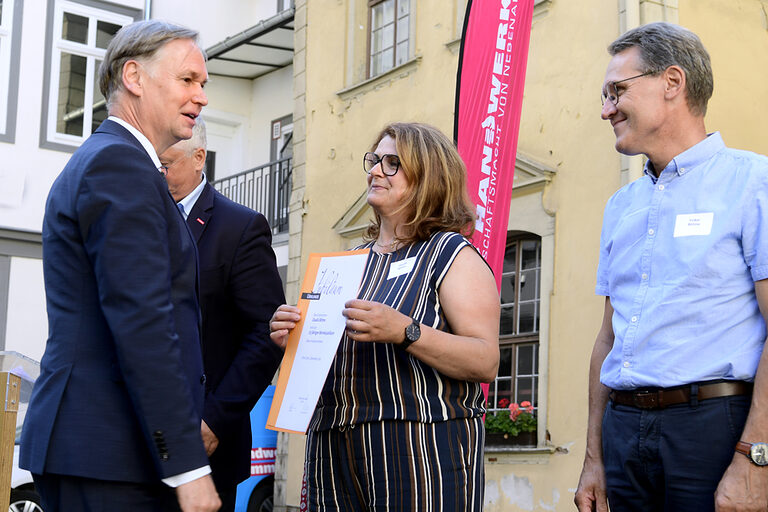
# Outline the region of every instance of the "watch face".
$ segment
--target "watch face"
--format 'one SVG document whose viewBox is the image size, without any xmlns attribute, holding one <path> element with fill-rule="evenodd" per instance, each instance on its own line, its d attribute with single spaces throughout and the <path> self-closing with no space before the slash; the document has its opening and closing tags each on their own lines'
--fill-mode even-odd
<svg viewBox="0 0 768 512">
<path fill-rule="evenodd" d="M 413 342 L 419 339 L 420 335 L 420 326 L 417 324 L 410 324 L 406 329 L 406 336 L 409 341 Z"/>
<path fill-rule="evenodd" d="M 768 465 L 768 444 L 764 443 L 754 443 L 751 447 L 750 452 L 751 458 L 757 465 L 764 466 Z"/>
</svg>

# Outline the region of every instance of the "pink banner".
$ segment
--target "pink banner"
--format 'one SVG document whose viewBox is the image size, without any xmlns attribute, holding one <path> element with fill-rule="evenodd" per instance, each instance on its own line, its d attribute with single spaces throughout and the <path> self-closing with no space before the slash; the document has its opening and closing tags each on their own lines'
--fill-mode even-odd
<svg viewBox="0 0 768 512">
<path fill-rule="evenodd" d="M 457 79 L 455 133 L 459 153 L 467 166 L 470 197 L 475 206 L 477 218 L 472 241 L 493 270 L 499 290 L 506 242 L 509 208 L 513 179 L 534 0 L 470 0 L 467 7 Z"/>
</svg>

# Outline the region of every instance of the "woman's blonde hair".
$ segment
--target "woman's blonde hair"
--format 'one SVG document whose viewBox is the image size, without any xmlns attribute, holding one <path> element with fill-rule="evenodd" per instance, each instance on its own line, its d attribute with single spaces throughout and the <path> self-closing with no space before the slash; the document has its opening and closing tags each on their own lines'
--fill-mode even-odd
<svg viewBox="0 0 768 512">
<path fill-rule="evenodd" d="M 408 183 L 408 188 L 402 208 L 407 209 L 406 221 L 396 235 L 396 240 L 401 243 L 408 244 L 426 240 L 436 231 L 452 231 L 467 235 L 471 234 L 475 217 L 467 190 L 467 177 L 466 168 L 453 142 L 435 127 L 419 123 L 392 123 L 382 130 L 370 148 L 374 151 L 382 139 L 388 136 L 394 139 L 397 153 L 401 163 L 399 171 L 404 173 Z M 381 220 L 377 212 L 363 237 L 367 240 L 375 240 L 379 235 Z"/>
</svg>

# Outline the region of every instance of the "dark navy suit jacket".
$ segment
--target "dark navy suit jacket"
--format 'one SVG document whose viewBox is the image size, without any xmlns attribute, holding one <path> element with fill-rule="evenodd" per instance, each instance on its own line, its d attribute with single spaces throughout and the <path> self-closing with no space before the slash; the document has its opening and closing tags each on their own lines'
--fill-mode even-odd
<svg viewBox="0 0 768 512">
<path fill-rule="evenodd" d="M 188 216 L 187 222 L 197 242 L 199 251 L 204 364 L 207 380 L 203 418 L 219 439 L 219 446 L 210 458 L 214 481 L 221 491 L 235 485 L 250 475 L 251 430 L 249 413 L 271 380 L 284 353 L 269 339 L 269 320 L 277 307 L 285 302 L 282 284 L 277 270 L 275 256 L 271 246 L 271 232 L 264 215 L 229 200 L 207 183 Z"/>
<path fill-rule="evenodd" d="M 107 119 L 75 153 L 53 185 L 47 201 L 43 229 L 43 262 L 49 324 L 49 337 L 24 424 L 21 446 L 21 466 L 37 474 L 52 473 L 115 481 L 149 483 L 207 465 L 207 460 L 200 436 L 200 417 L 204 393 L 197 294 L 196 248 L 189 231 L 167 189 L 167 184 L 139 142 L 123 127 Z"/>
</svg>

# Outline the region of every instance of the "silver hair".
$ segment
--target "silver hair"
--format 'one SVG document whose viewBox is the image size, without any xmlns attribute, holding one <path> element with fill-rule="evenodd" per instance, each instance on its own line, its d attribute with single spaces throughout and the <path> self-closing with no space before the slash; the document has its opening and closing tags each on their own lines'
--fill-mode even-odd
<svg viewBox="0 0 768 512">
<path fill-rule="evenodd" d="M 642 63 L 646 67 L 642 71 L 657 74 L 662 72 L 672 65 L 681 66 L 686 76 L 687 102 L 690 110 L 694 115 L 706 115 L 707 105 L 713 93 L 713 75 L 709 55 L 698 36 L 689 30 L 674 24 L 663 22 L 655 22 L 629 30 L 608 46 L 608 52 L 613 56 L 635 46 L 639 49 Z"/>
<path fill-rule="evenodd" d="M 195 125 L 193 129 L 193 133 L 190 139 L 182 140 L 176 143 L 175 147 L 180 150 L 184 151 L 190 157 L 196 149 L 201 148 L 207 151 L 207 139 L 206 126 L 202 117 L 197 117 Z"/>
<path fill-rule="evenodd" d="M 198 43 L 198 32 L 182 26 L 159 20 L 144 20 L 127 25 L 121 28 L 109 44 L 103 60 L 99 68 L 99 88 L 107 103 L 108 112 L 113 102 L 115 93 L 123 89 L 122 74 L 125 63 L 130 60 L 135 60 L 146 63 L 151 62 L 158 50 L 173 40 L 188 39 Z"/>
</svg>

